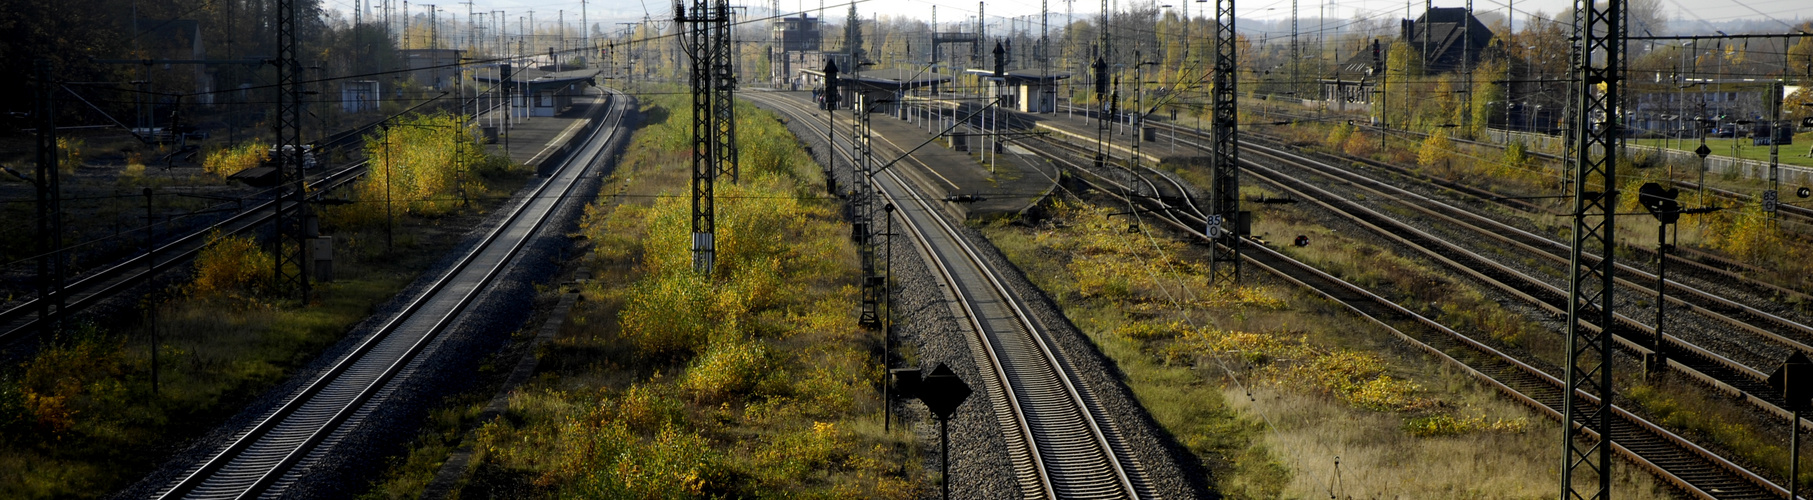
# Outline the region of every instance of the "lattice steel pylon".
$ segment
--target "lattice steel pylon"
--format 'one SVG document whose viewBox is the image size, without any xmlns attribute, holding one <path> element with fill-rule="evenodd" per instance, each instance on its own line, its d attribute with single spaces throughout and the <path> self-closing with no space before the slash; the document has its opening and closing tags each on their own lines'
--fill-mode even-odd
<svg viewBox="0 0 1813 500">
<path fill-rule="evenodd" d="M 299 216 L 303 213 L 305 153 L 301 137 L 303 88 L 299 82 L 303 67 L 297 59 L 299 48 L 296 32 L 296 0 L 277 0 L 277 55 L 273 62 L 277 68 L 278 110 L 274 122 L 277 150 L 274 156 L 280 180 L 273 209 L 274 247 L 273 254 L 275 289 L 278 293 L 294 290 L 305 304 L 310 296 L 310 282 L 304 269 L 303 254 L 306 238 L 300 216 L 291 221 L 285 217 L 286 203 Z"/>
<path fill-rule="evenodd" d="M 1611 480 L 1611 433 L 1612 363 L 1613 289 L 1615 214 L 1617 205 L 1616 164 L 1620 148 L 1619 94 L 1622 76 L 1621 52 L 1625 28 L 1624 0 L 1576 0 L 1575 102 L 1572 151 L 1576 170 L 1573 187 L 1574 199 L 1566 347 L 1568 355 L 1565 379 L 1569 389 L 1563 403 L 1563 460 L 1560 485 L 1563 499 L 1609 499 Z M 1575 434 L 1571 422 L 1579 422 L 1585 432 L 1598 435 L 1596 440 Z M 1588 259 L 1589 252 L 1599 257 L 1596 262 Z"/>
<path fill-rule="evenodd" d="M 881 313 L 880 306 L 885 287 L 880 275 L 876 249 L 875 202 L 877 197 L 871 177 L 873 173 L 873 160 L 871 114 L 874 110 L 869 95 L 858 90 L 851 109 L 857 118 L 852 121 L 852 145 L 856 158 L 852 163 L 851 180 L 853 191 L 850 201 L 850 209 L 864 273 L 863 292 L 859 323 L 863 325 L 872 326 L 881 324 Z"/>
<path fill-rule="evenodd" d="M 1211 170 L 1211 217 L 1218 217 L 1223 228 L 1238 228 L 1240 215 L 1239 198 L 1236 80 L 1237 48 L 1235 25 L 1234 0 L 1216 0 L 1214 61 L 1211 94 L 1212 109 L 1210 166 Z M 1221 230 L 1220 234 L 1210 235 L 1215 241 L 1211 246 L 1211 282 L 1218 284 L 1239 282 L 1240 260 L 1239 237 L 1234 230 Z"/>
<path fill-rule="evenodd" d="M 715 209 L 714 186 L 719 167 L 715 153 L 717 144 L 713 137 L 717 131 L 716 116 L 713 109 L 717 91 L 712 74 L 715 58 L 711 4 L 706 0 L 694 0 L 689 18 L 685 4 L 676 2 L 674 21 L 681 26 L 681 39 L 691 64 L 689 75 L 692 103 L 692 249 L 694 271 L 710 276 L 715 264 Z"/>
<path fill-rule="evenodd" d="M 738 84 L 734 66 L 735 54 L 733 50 L 731 11 L 728 0 L 717 0 L 713 15 L 711 48 L 712 54 L 712 111 L 715 124 L 712 153 L 717 176 L 728 176 L 733 183 L 737 182 L 739 174 L 735 127 L 734 92 Z"/>
</svg>

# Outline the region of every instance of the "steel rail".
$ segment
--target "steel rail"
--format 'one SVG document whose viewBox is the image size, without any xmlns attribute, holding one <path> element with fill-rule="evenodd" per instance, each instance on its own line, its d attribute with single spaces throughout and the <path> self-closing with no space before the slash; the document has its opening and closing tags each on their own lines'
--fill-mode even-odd
<svg viewBox="0 0 1813 500">
<path fill-rule="evenodd" d="M 1316 161 L 1283 151 L 1254 145 L 1262 155 L 1289 160 L 1298 166 L 1354 183 L 1359 187 L 1387 196 L 1394 196 L 1401 200 L 1411 200 L 1441 208 L 1437 210 L 1414 203 L 1406 203 L 1409 207 L 1430 216 L 1439 218 L 1487 237 L 1515 246 L 1557 262 L 1567 263 L 1565 244 L 1483 216 L 1456 206 L 1343 170 L 1326 168 Z M 1669 281 L 1666 286 L 1677 293 L 1666 297 L 1670 302 L 1731 326 L 1765 337 L 1787 348 L 1813 354 L 1813 345 L 1755 325 L 1754 322 L 1770 323 L 1813 339 L 1813 327 L 1737 302 L 1677 281 Z M 1657 294 L 1649 284 L 1655 281 L 1656 275 L 1620 262 L 1618 282 L 1650 298 Z M 1755 321 L 1743 321 L 1732 315 L 1745 315 L 1753 317 Z M 1630 275 L 1646 283 L 1638 283 L 1621 275 Z M 1758 372 L 1759 377 L 1767 376 Z"/>
<path fill-rule="evenodd" d="M 57 312 L 60 317 L 84 309 L 193 258 L 208 243 L 207 236 L 219 231 L 237 235 L 254 230 L 270 220 L 272 200 L 265 200 L 248 207 L 241 205 L 236 214 L 157 246 L 153 254 L 166 258 L 147 271 L 145 263 L 148 254 L 137 253 L 122 260 L 81 275 L 64 287 L 62 293 L 71 299 Z M 38 319 L 29 317 L 35 313 L 41 298 L 35 296 L 0 312 L 0 345 L 6 345 L 38 328 Z M 314 191 L 306 196 L 310 199 L 319 199 L 363 176 L 370 161 L 362 160 L 320 175 L 309 184 Z M 334 134 L 324 144 L 323 149 L 337 147 L 380 125 L 381 121 Z M 282 192 L 285 188 L 277 187 L 253 193 L 253 197 L 266 193 Z M 295 211 L 294 202 L 282 210 L 287 214 Z M 499 105 L 485 111 L 495 110 Z"/>
<path fill-rule="evenodd" d="M 602 120 L 586 138 L 586 146 L 563 160 L 562 165 L 440 277 L 345 356 L 250 427 L 236 435 L 233 441 L 159 493 L 158 498 L 250 498 L 262 495 L 361 408 L 382 402 L 374 398 L 464 311 L 509 264 L 552 214 L 570 195 L 618 132 L 625 102 L 613 91 Z M 430 318 L 416 315 L 431 307 L 442 310 Z M 544 195 L 558 190 L 556 197 Z"/>
<path fill-rule="evenodd" d="M 1745 286 L 1755 287 L 1801 302 L 1813 302 L 1813 296 L 1775 284 L 1761 281 L 1744 275 L 1743 273 L 1764 273 L 1768 272 L 1753 266 L 1691 248 L 1677 247 L 1674 253 L 1667 256 L 1670 261 L 1693 268 L 1693 271 L 1738 280 Z M 1312 153 L 1299 154 L 1325 164 L 1352 161 L 1420 181 L 1429 182 L 1435 186 L 1486 202 L 1495 204 L 1526 213 L 1539 214 L 1549 213 L 1544 208 L 1520 199 L 1508 197 L 1448 180 L 1426 176 L 1404 168 L 1367 158 L 1336 157 L 1328 154 Z M 1641 245 L 1622 245 L 1623 249 L 1647 256 L 1657 256 L 1655 249 Z M 1276 142 L 1273 138 L 1255 134 L 1255 136 Z M 1677 185 L 1692 185 L 1684 181 L 1676 181 Z M 1691 259 L 1680 254 L 1692 254 Z"/>
<path fill-rule="evenodd" d="M 1330 201 L 1340 198 L 1308 184 L 1276 173 L 1266 174 L 1267 169 L 1248 160 L 1245 169 L 1298 196 L 1353 219 L 1381 236 L 1398 242 L 1454 269 L 1555 314 L 1565 314 L 1565 293 L 1560 288 L 1498 264 L 1493 259 L 1482 256 L 1377 212 L 1349 202 L 1337 209 Z M 1789 420 L 1793 416 L 1766 385 L 1767 374 L 1673 335 L 1665 335 L 1664 340 L 1673 351 L 1668 362 L 1670 367 L 1717 390 L 1739 397 L 1761 410 Z M 1654 336 L 1654 328 L 1620 313 L 1613 337 L 1621 349 L 1639 358 L 1655 351 L 1646 341 Z M 1413 193 L 1385 193 L 1373 190 L 1386 199 L 1399 196 L 1417 199 L 1427 199 Z M 1249 145 L 1258 154 L 1267 155 L 1267 148 Z M 1813 422 L 1802 422 L 1801 427 L 1813 429 Z M 1315 166 L 1299 165 L 1329 175 Z M 1695 312 L 1706 314 L 1712 311 L 1696 307 Z M 1490 236 L 1492 231 L 1479 231 Z"/>
<path fill-rule="evenodd" d="M 971 338 L 978 343 L 996 382 L 987 388 L 1005 402 L 1017 422 L 1003 422 L 1028 443 L 1026 457 L 1033 463 L 1020 465 L 1037 471 L 1040 492 L 1022 492 L 1030 496 L 1058 498 L 1118 498 L 1154 496 L 1148 480 L 1098 401 L 1074 379 L 1073 368 L 1049 344 L 1040 328 L 1021 302 L 973 246 L 894 170 L 872 179 L 886 199 L 894 201 L 919 246 L 936 265 L 935 269 L 951 286 L 975 333 Z M 757 99 L 776 107 L 803 110 L 808 118 L 812 113 L 801 105 L 778 99 Z M 1012 317 L 1006 332 L 986 319 L 1003 312 Z M 820 130 L 815 122 L 789 110 L 802 125 Z M 935 240 L 951 242 L 941 246 Z"/>
<path fill-rule="evenodd" d="M 153 271 L 146 271 L 146 254 L 139 253 L 111 265 L 83 275 L 65 286 L 63 294 L 70 299 L 56 315 L 64 318 L 70 312 L 81 310 L 145 280 L 148 276 L 163 272 L 194 257 L 208 242 L 208 237 L 216 231 L 238 234 L 253 230 L 268 222 L 271 217 L 271 200 L 265 200 L 243 208 L 230 217 L 158 246 L 154 253 L 161 258 Z M 37 329 L 40 319 L 32 318 L 42 298 L 34 297 L 0 312 L 0 327 L 14 325 L 0 333 L 0 345 L 7 344 Z M 362 161 L 327 174 L 315 182 L 320 188 L 309 197 L 315 198 L 344 186 L 363 175 L 366 164 Z M 295 210 L 294 203 L 284 209 L 286 213 Z"/>
</svg>

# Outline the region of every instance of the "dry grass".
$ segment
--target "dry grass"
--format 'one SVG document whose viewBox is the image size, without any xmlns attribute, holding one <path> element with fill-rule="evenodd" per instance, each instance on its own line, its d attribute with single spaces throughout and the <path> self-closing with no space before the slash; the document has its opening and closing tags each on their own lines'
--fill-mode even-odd
<svg viewBox="0 0 1813 500">
<path fill-rule="evenodd" d="M 1102 210 L 1059 206 L 1053 219 L 1034 229 L 996 224 L 986 229 L 991 239 L 1039 285 L 1058 300 L 1069 317 L 1122 369 L 1135 395 L 1161 425 L 1211 470 L 1213 488 L 1231 498 L 1326 497 L 1383 498 L 1512 498 L 1551 496 L 1555 477 L 1554 424 L 1402 348 L 1385 333 L 1325 301 L 1291 289 L 1265 285 L 1219 290 L 1193 285 L 1189 262 L 1201 262 L 1197 248 L 1117 231 L 1126 223 L 1109 221 Z M 1475 294 L 1469 297 L 1410 262 L 1342 241 L 1337 235 L 1316 233 L 1310 250 L 1359 279 L 1401 290 L 1435 288 L 1428 297 L 1406 299 L 1434 310 L 1496 311 L 1496 306 Z M 1117 274 L 1083 269 L 1119 260 L 1135 270 L 1116 294 L 1082 285 L 1094 276 Z M 1498 327 L 1497 335 L 1515 341 L 1530 335 L 1520 318 L 1498 311 L 1473 321 Z M 1638 497 L 1668 496 L 1646 475 L 1618 479 L 1621 494 Z M 1304 226 L 1280 223 L 1268 215 L 1257 230 L 1294 235 Z M 1153 270 L 1151 277 L 1140 277 L 1138 269 Z M 1172 284 L 1167 296 L 1159 284 Z"/>
</svg>

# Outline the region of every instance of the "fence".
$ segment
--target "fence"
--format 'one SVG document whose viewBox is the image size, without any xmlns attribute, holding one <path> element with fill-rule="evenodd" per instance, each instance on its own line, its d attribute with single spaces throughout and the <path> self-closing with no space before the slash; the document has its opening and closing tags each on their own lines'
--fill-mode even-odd
<svg viewBox="0 0 1813 500">
<path fill-rule="evenodd" d="M 1704 159 L 1707 173 L 1749 179 L 1767 180 L 1770 166 L 1767 162 L 1720 155 L 1710 155 Z M 1487 129 L 1482 139 L 1504 145 L 1514 140 L 1521 141 L 1533 151 L 1541 151 L 1559 155 L 1563 153 L 1563 138 L 1558 136 L 1493 129 Z M 1658 161 L 1690 168 L 1700 163 L 1700 158 L 1691 151 L 1636 145 L 1626 145 L 1627 154 L 1648 154 Z M 1786 184 L 1813 184 L 1813 168 L 1784 164 L 1778 166 L 1781 183 Z M 1782 154 L 1793 154 L 1784 149 Z"/>
</svg>

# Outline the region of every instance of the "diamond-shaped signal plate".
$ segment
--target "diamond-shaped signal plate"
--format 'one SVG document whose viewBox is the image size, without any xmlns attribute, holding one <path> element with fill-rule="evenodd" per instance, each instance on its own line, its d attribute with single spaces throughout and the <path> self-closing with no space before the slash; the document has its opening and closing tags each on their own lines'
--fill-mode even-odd
<svg viewBox="0 0 1813 500">
<path fill-rule="evenodd" d="M 1696 155 L 1703 159 L 1707 157 L 1711 153 L 1711 149 L 1707 145 L 1702 144 L 1694 151 Z"/>
<path fill-rule="evenodd" d="M 939 420 L 948 420 L 955 411 L 973 391 L 968 384 L 963 381 L 947 366 L 940 363 L 929 374 L 924 377 L 918 388 L 918 397 Z"/>
</svg>

